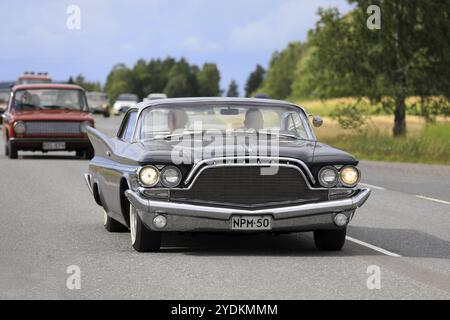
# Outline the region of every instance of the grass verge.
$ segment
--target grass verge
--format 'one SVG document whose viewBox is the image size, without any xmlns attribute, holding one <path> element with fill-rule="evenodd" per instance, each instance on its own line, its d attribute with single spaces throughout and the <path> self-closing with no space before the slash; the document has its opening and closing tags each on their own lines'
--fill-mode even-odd
<svg viewBox="0 0 450 320">
<path fill-rule="evenodd" d="M 421 133 L 422 134 L 400 138 L 394 138 L 389 135 L 375 131 L 368 130 L 358 134 L 339 134 L 334 136 L 328 135 L 322 139 L 326 143 L 349 152 L 360 159 L 386 161 L 438 164 L 450 165 L 450 123 L 436 123 L 425 125 Z"/>
</svg>

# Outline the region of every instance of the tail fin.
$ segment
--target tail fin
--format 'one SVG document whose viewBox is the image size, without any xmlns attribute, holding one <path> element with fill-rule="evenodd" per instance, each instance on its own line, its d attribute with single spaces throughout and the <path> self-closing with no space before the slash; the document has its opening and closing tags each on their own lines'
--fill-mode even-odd
<svg viewBox="0 0 450 320">
<path fill-rule="evenodd" d="M 114 151 L 114 145 L 111 139 L 103 133 L 92 127 L 88 127 L 87 130 L 87 134 L 90 140 L 95 152 L 95 156 L 104 157 L 109 153 L 113 153 Z"/>
</svg>

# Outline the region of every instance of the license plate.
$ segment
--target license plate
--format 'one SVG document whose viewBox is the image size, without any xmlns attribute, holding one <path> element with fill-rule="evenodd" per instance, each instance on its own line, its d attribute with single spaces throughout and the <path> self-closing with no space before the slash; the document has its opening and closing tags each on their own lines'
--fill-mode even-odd
<svg viewBox="0 0 450 320">
<path fill-rule="evenodd" d="M 271 217 L 267 216 L 233 216 L 231 222 L 231 229 L 234 230 L 272 230 L 271 223 Z"/>
<path fill-rule="evenodd" d="M 66 147 L 66 143 L 64 142 L 43 142 L 43 150 L 64 150 Z"/>
</svg>

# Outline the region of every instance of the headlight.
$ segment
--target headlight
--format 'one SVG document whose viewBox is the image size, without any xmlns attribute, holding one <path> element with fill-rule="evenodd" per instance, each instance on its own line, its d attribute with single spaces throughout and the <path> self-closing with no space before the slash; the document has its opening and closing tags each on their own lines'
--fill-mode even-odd
<svg viewBox="0 0 450 320">
<path fill-rule="evenodd" d="M 86 133 L 87 131 L 87 127 L 92 126 L 92 123 L 89 121 L 83 121 L 80 125 L 80 129 L 81 133 Z"/>
<path fill-rule="evenodd" d="M 321 169 L 318 174 L 319 182 L 322 186 L 327 188 L 331 188 L 336 186 L 338 182 L 338 174 L 337 169 L 331 166 L 326 166 Z"/>
<path fill-rule="evenodd" d="M 16 134 L 24 134 L 26 131 L 26 126 L 24 122 L 22 121 L 18 121 L 16 122 L 15 122 L 13 127 Z"/>
<path fill-rule="evenodd" d="M 139 181 L 142 186 L 147 187 L 152 187 L 156 185 L 159 181 L 160 175 L 158 170 L 153 166 L 145 166 L 140 169 L 138 173 Z"/>
<path fill-rule="evenodd" d="M 353 187 L 359 182 L 360 178 L 360 173 L 358 169 L 356 167 L 352 166 L 344 166 L 340 171 L 340 179 L 343 185 L 347 187 Z"/>
<path fill-rule="evenodd" d="M 177 168 L 172 166 L 168 166 L 163 169 L 161 173 L 161 181 L 164 186 L 169 188 L 173 188 L 177 186 L 178 186 L 181 181 L 182 177 L 180 170 Z"/>
</svg>

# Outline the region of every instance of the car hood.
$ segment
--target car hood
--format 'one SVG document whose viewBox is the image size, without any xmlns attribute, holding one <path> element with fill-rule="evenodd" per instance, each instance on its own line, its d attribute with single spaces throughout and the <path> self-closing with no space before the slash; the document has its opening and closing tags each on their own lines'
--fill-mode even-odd
<svg viewBox="0 0 450 320">
<path fill-rule="evenodd" d="M 322 164 L 357 164 L 358 161 L 348 153 L 319 142 L 302 140 L 284 140 L 280 141 L 278 151 L 265 150 L 252 145 L 247 146 L 244 144 L 240 145 L 228 144 L 224 144 L 219 150 L 216 146 L 214 149 L 210 142 L 204 140 L 200 140 L 193 142 L 194 146 L 186 145 L 177 141 L 157 140 L 133 143 L 131 147 L 137 149 L 132 153 L 139 155 L 138 162 L 143 163 L 152 163 L 156 162 L 165 163 L 171 163 L 175 160 L 184 160 L 183 163 L 188 164 L 194 163 L 202 159 L 212 158 L 226 155 L 227 157 L 249 155 L 254 155 L 259 151 L 260 155 L 293 158 L 301 160 L 309 165 Z M 213 149 L 217 150 L 215 154 L 211 152 Z M 263 143 L 264 147 L 267 144 Z"/>
<path fill-rule="evenodd" d="M 73 110 L 32 110 L 28 111 L 22 111 L 14 113 L 14 120 L 31 121 L 56 121 L 54 120 L 63 121 L 94 121 L 94 119 L 89 113 Z"/>
</svg>

